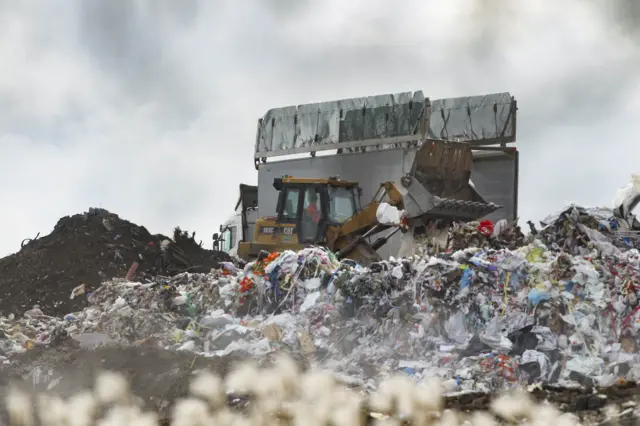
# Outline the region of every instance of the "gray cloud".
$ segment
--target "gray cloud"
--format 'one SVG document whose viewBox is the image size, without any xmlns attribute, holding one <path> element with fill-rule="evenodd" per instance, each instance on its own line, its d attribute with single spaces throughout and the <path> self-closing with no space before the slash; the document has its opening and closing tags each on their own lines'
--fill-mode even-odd
<svg viewBox="0 0 640 426">
<path fill-rule="evenodd" d="M 593 2 L 604 15 L 604 19 L 608 19 L 610 23 L 616 26 L 622 33 L 630 38 L 635 39 L 640 35 L 640 4 L 633 0 L 597 0 Z"/>
<path fill-rule="evenodd" d="M 88 56 L 92 58 L 98 68 L 108 73 L 127 95 L 130 101 L 135 103 L 158 102 L 167 110 L 165 119 L 175 119 L 179 117 L 183 120 L 192 119 L 206 104 L 205 100 L 198 97 L 196 88 L 197 82 L 185 77 L 184 67 L 188 65 L 188 58 L 181 58 L 180 52 L 176 52 L 171 42 L 172 35 L 183 33 L 196 21 L 200 7 L 200 1 L 190 0 L 178 3 L 167 1 L 129 1 L 117 0 L 112 2 L 105 1 L 87 2 L 80 2 L 78 12 L 78 41 L 80 46 Z M 218 23 L 214 20 L 210 24 L 215 25 Z"/>
<path fill-rule="evenodd" d="M 339 98 L 421 89 L 433 98 L 510 91 L 519 99 L 519 143 L 521 151 L 521 218 L 539 219 L 570 200 L 591 204 L 608 204 L 614 192 L 637 168 L 633 136 L 640 128 L 635 116 L 640 103 L 638 20 L 640 12 L 634 0 L 567 0 L 550 7 L 534 1 L 508 7 L 499 0 L 459 0 L 448 2 L 408 0 L 390 6 L 387 1 L 280 0 L 239 2 L 120 0 L 25 2 L 0 1 L 0 169 L 4 195 L 19 201 L 2 210 L 0 255 L 15 250 L 23 238 L 52 228 L 59 216 L 79 212 L 96 205 L 106 207 L 157 232 L 169 232 L 176 224 L 209 236 L 235 205 L 238 184 L 255 182 L 252 155 L 256 121 L 268 108 Z"/>
</svg>

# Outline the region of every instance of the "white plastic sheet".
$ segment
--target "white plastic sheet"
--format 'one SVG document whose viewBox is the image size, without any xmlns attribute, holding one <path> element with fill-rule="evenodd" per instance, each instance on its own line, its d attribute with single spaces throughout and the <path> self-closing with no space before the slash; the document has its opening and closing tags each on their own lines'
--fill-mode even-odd
<svg viewBox="0 0 640 426">
<path fill-rule="evenodd" d="M 444 327 L 447 334 L 449 338 L 459 344 L 465 343 L 469 338 L 469 334 L 466 328 L 465 321 L 465 314 L 461 311 L 459 311 L 455 314 L 450 316 L 446 322 Z"/>
<path fill-rule="evenodd" d="M 631 178 L 631 182 L 616 192 L 614 199 L 614 211 L 616 215 L 626 219 L 633 209 L 640 201 L 640 174 L 633 174 Z"/>
<path fill-rule="evenodd" d="M 381 203 L 378 208 L 376 212 L 376 217 L 379 223 L 386 225 L 399 225 L 401 218 L 403 212 L 397 208 L 386 203 Z"/>
<path fill-rule="evenodd" d="M 504 352 L 510 351 L 513 347 L 513 343 L 504 335 L 494 335 L 484 332 L 480 333 L 479 337 L 482 342 L 486 344 L 493 349 Z"/>
<path fill-rule="evenodd" d="M 602 374 L 604 370 L 604 363 L 602 359 L 597 357 L 580 356 L 576 356 L 566 362 L 566 370 L 576 372 L 586 376 L 594 376 Z"/>
<path fill-rule="evenodd" d="M 402 235 L 401 242 L 398 254 L 400 258 L 413 256 L 416 252 L 416 243 L 413 234 L 413 228 Z"/>
<path fill-rule="evenodd" d="M 494 229 L 493 236 L 494 238 L 500 236 L 501 233 L 508 227 L 508 223 L 506 219 L 501 219 L 495 224 Z"/>
<path fill-rule="evenodd" d="M 542 377 L 546 377 L 548 371 L 549 365 L 549 361 L 548 357 L 544 354 L 536 350 L 525 350 L 522 356 L 521 360 L 521 364 L 525 364 L 533 362 L 537 362 L 540 367 L 540 372 Z"/>
</svg>

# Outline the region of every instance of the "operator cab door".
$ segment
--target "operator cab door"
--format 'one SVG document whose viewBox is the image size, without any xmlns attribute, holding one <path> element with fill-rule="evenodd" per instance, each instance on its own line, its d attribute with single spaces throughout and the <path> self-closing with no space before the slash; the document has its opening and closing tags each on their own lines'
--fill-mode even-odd
<svg viewBox="0 0 640 426">
<path fill-rule="evenodd" d="M 304 189 L 304 198 L 302 201 L 302 209 L 300 218 L 299 235 L 299 239 L 302 244 L 321 244 L 325 242 L 325 237 L 327 225 L 327 211 L 326 207 L 327 203 L 326 185 L 307 185 Z"/>
<path fill-rule="evenodd" d="M 326 228 L 326 196 L 323 185 L 301 184 L 289 184 L 282 187 L 278 202 L 278 213 L 277 222 L 280 224 L 288 224 L 295 225 L 295 238 L 299 244 L 316 244 L 324 242 L 324 235 Z"/>
<path fill-rule="evenodd" d="M 277 207 L 277 215 L 276 222 L 279 226 L 273 228 L 272 233 L 277 234 L 282 243 L 299 244 L 298 231 L 299 233 L 299 221 L 301 205 L 301 199 L 304 195 L 302 189 L 288 185 L 284 185 L 280 190 Z"/>
</svg>

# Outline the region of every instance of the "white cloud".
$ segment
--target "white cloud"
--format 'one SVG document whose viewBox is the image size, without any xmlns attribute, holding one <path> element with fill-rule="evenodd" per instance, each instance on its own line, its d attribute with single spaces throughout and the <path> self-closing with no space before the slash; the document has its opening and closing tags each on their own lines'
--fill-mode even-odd
<svg viewBox="0 0 640 426">
<path fill-rule="evenodd" d="M 606 204 L 637 166 L 634 136 L 639 129 L 636 113 L 640 98 L 637 39 L 596 2 L 569 0 L 549 6 L 549 1 L 528 1 L 506 9 L 505 2 L 461 0 L 448 2 L 408 0 L 393 4 L 385 1 L 259 1 L 238 3 L 234 1 L 98 1 L 0 2 L 0 183 L 0 195 L 5 202 L 0 212 L 0 255 L 15 251 L 23 238 L 50 231 L 59 217 L 100 205 L 156 232 L 168 233 L 176 224 L 195 231 L 206 242 L 236 203 L 238 183 L 255 183 L 252 154 L 257 119 L 270 107 L 355 96 L 422 89 L 432 98 L 509 91 L 519 100 L 519 144 L 521 151 L 520 213 L 523 219 L 540 219 L 569 199 L 588 204 Z"/>
</svg>

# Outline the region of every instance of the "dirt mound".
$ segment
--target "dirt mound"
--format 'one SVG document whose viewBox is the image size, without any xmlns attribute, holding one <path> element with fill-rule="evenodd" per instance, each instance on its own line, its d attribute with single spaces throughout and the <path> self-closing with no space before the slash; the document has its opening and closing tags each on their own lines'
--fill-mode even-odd
<svg viewBox="0 0 640 426">
<path fill-rule="evenodd" d="M 177 228 L 167 256 L 162 257 L 161 242 L 170 238 L 159 234 L 153 235 L 145 228 L 125 220 L 103 209 L 90 209 L 87 213 L 64 217 L 59 220 L 51 234 L 28 242 L 18 253 L 0 259 L 0 314 L 20 314 L 38 304 L 45 314 L 58 316 L 80 309 L 86 305 L 86 295 L 70 299 L 72 290 L 83 283 L 88 293 L 97 287 L 105 280 L 116 277 L 124 277 L 133 263 L 138 262 L 137 274 L 147 273 L 172 275 L 185 270 L 203 272 L 218 267 L 220 261 L 230 261 L 229 255 L 204 249 L 191 236 Z"/>
</svg>

